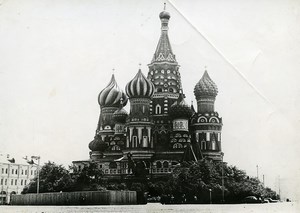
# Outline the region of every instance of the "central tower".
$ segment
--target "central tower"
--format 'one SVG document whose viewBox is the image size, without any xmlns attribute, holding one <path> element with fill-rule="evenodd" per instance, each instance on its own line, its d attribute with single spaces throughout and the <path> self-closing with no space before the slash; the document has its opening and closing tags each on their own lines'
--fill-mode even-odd
<svg viewBox="0 0 300 213">
<path fill-rule="evenodd" d="M 148 66 L 149 67 L 148 78 L 154 84 L 155 88 L 155 92 L 150 103 L 150 112 L 152 116 L 155 127 L 153 132 L 154 140 L 154 144 L 157 149 L 163 150 L 168 147 L 170 133 L 172 130 L 172 119 L 170 118 L 168 109 L 175 103 L 181 94 L 184 96 L 182 90 L 181 79 L 179 71 L 179 66 L 177 62 L 174 54 L 171 47 L 168 35 L 168 25 L 170 17 L 170 13 L 164 11 L 159 14 L 161 22 L 161 35 L 155 52 L 153 58 L 151 62 Z"/>
</svg>

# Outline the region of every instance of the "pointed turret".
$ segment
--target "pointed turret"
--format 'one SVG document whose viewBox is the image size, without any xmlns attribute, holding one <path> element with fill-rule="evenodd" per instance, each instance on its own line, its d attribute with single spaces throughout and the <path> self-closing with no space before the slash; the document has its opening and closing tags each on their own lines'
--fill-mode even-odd
<svg viewBox="0 0 300 213">
<path fill-rule="evenodd" d="M 159 14 L 159 17 L 161 21 L 161 35 L 155 52 L 152 60 L 152 64 L 154 62 L 162 62 L 166 61 L 168 62 L 177 63 L 176 60 L 175 55 L 173 54 L 169 39 L 168 34 L 168 23 L 170 18 L 170 14 L 169 13 L 165 11 L 165 7 L 163 11 Z"/>
</svg>

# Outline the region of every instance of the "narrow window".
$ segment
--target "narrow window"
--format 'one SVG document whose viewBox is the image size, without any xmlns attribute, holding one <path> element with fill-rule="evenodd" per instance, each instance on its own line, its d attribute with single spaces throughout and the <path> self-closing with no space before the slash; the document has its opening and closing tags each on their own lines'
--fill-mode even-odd
<svg viewBox="0 0 300 213">
<path fill-rule="evenodd" d="M 161 107 L 158 103 L 155 108 L 155 114 L 161 114 Z"/>
</svg>

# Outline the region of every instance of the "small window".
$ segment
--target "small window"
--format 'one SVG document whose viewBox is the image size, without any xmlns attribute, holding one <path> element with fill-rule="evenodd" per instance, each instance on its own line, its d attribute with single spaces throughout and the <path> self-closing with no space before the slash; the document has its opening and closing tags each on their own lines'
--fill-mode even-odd
<svg viewBox="0 0 300 213">
<path fill-rule="evenodd" d="M 15 185 L 17 185 L 17 179 L 15 179 Z"/>
<path fill-rule="evenodd" d="M 21 185 L 23 185 L 23 180 L 21 180 Z"/>
<path fill-rule="evenodd" d="M 161 162 L 158 161 L 156 164 L 157 169 L 158 168 L 162 168 L 162 166 Z"/>
<path fill-rule="evenodd" d="M 169 164 L 167 161 L 164 161 L 163 163 L 163 167 L 166 168 L 168 168 Z"/>
<path fill-rule="evenodd" d="M 8 169 L 6 169 L 5 171 L 6 175 L 8 173 Z"/>
<path fill-rule="evenodd" d="M 24 180 L 24 185 L 26 185 L 27 184 L 27 180 Z"/>
<path fill-rule="evenodd" d="M 7 185 L 7 179 L 5 179 L 5 185 Z"/>
<path fill-rule="evenodd" d="M 3 185 L 3 179 L 1 179 L 1 185 Z"/>
<path fill-rule="evenodd" d="M 161 114 L 161 107 L 158 103 L 155 108 L 155 114 Z"/>
<path fill-rule="evenodd" d="M 25 170 L 25 175 L 27 175 L 27 170 Z"/>
<path fill-rule="evenodd" d="M 14 169 L 12 169 L 12 174 L 14 174 Z"/>
<path fill-rule="evenodd" d="M 11 185 L 13 185 L 13 179 L 11 179 Z"/>
</svg>

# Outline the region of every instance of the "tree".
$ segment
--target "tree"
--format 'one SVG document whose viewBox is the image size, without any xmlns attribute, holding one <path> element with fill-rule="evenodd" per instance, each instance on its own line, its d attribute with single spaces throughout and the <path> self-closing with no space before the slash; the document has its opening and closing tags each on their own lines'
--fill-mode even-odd
<svg viewBox="0 0 300 213">
<path fill-rule="evenodd" d="M 68 170 L 65 169 L 62 165 L 58 165 L 53 162 L 48 161 L 48 162 L 44 164 L 41 168 L 39 172 L 39 192 L 43 193 L 44 192 L 52 192 L 69 191 L 72 189 L 73 181 L 70 174 Z M 22 192 L 23 194 L 30 193 L 36 193 L 37 191 L 37 175 L 29 184 L 29 185 L 24 188 Z"/>
<path fill-rule="evenodd" d="M 84 166 L 82 170 L 75 170 L 77 169 L 71 167 L 74 171 L 72 175 L 73 181 L 74 181 L 74 185 L 73 189 L 76 190 L 102 190 L 103 188 L 102 183 L 103 185 L 103 178 L 102 180 L 103 175 L 103 171 L 102 170 L 98 168 L 97 164 L 93 162 L 90 162 L 88 165 Z"/>
</svg>

